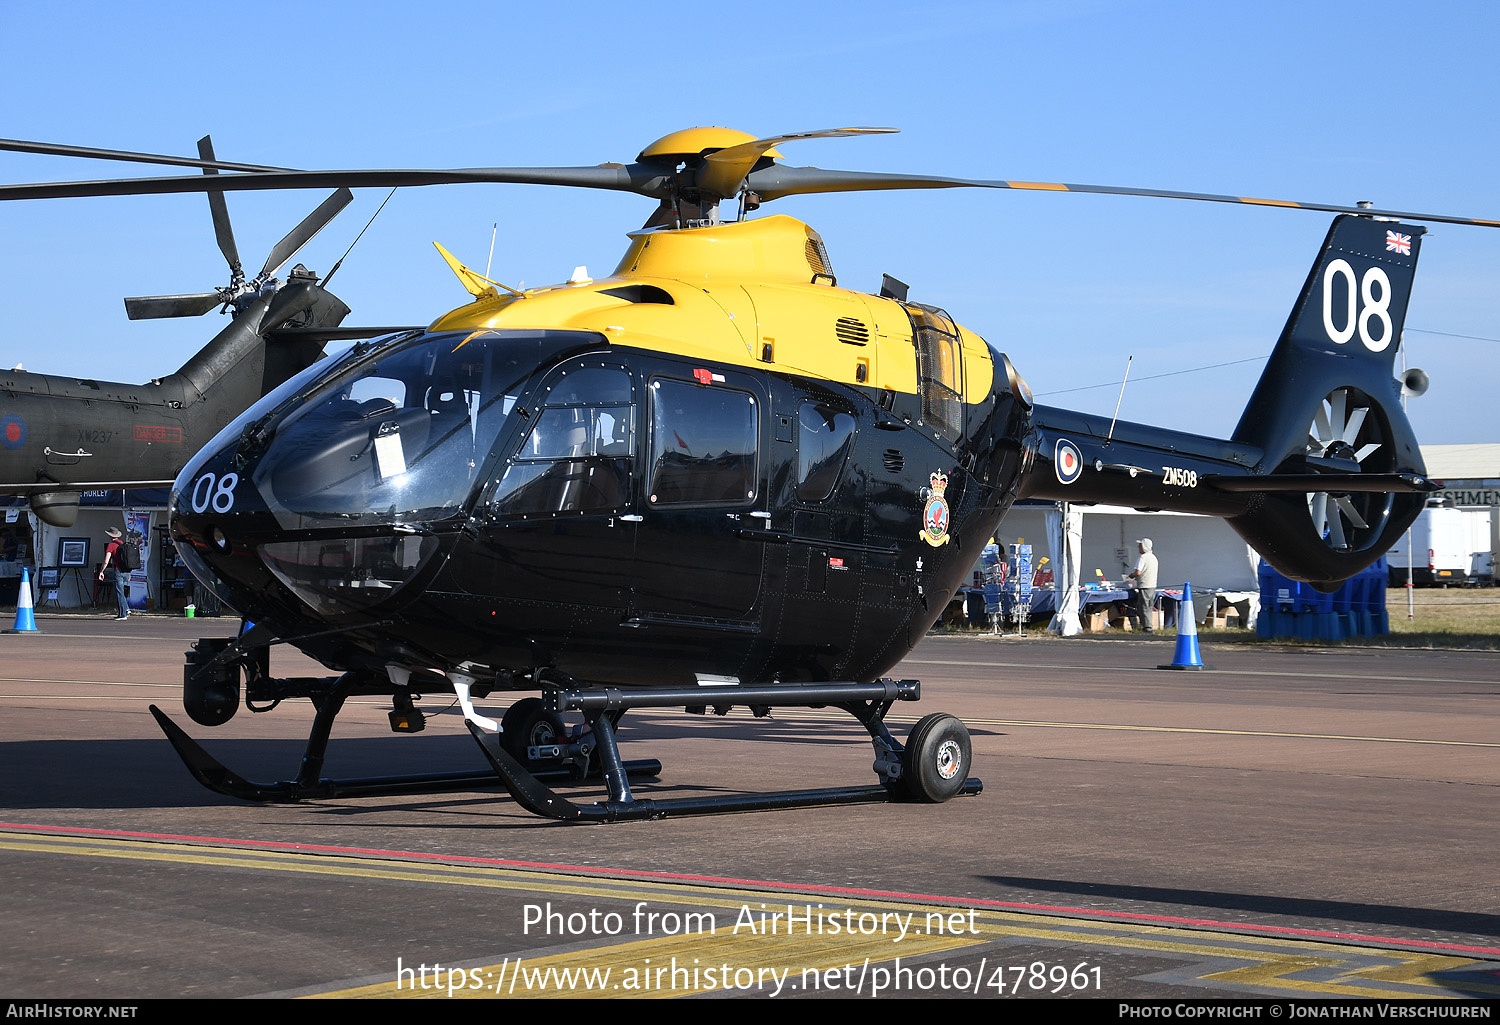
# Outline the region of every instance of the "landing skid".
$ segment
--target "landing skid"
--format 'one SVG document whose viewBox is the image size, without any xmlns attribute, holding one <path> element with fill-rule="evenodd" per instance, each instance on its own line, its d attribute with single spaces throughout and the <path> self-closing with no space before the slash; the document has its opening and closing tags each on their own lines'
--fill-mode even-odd
<svg viewBox="0 0 1500 1025">
<path fill-rule="evenodd" d="M 294 803 L 302 800 L 465 791 L 505 785 L 503 779 L 492 773 L 458 772 L 337 779 L 322 778 L 321 774 L 333 721 L 350 692 L 337 686 L 332 694 L 320 703 L 305 749 L 299 773 L 294 779 L 266 783 L 248 780 L 224 766 L 154 704 L 149 709 L 182 760 L 197 781 L 211 791 L 242 800 L 267 803 Z M 625 763 L 625 772 L 643 778 L 656 778 L 663 768 L 658 760 L 647 759 Z M 574 778 L 567 769 L 538 771 L 537 776 L 558 783 Z"/>
<path fill-rule="evenodd" d="M 272 783 L 249 780 L 224 766 L 155 705 L 149 709 L 192 775 L 207 789 L 238 799 L 266 803 L 294 803 L 302 800 L 462 791 L 502 786 L 529 812 L 564 822 L 606 822 L 702 814 L 914 800 L 935 802 L 982 792 L 983 782 L 966 776 L 972 759 L 967 729 L 952 715 L 932 714 L 917 722 L 905 747 L 886 728 L 884 717 L 896 700 L 918 700 L 921 685 L 915 680 L 736 687 L 715 691 L 700 689 L 644 690 L 547 686 L 541 699 L 524 699 L 554 715 L 579 710 L 590 728 L 562 743 L 534 744 L 525 749 L 529 766 L 502 744 L 494 722 L 479 716 L 464 699 L 466 722 L 494 773 L 454 772 L 333 779 L 321 775 L 334 720 L 349 696 L 369 692 L 368 684 L 348 674 L 310 692 L 316 711 L 297 776 Z M 630 780 L 659 777 L 662 767 L 657 759 L 622 760 L 614 727 L 630 708 L 673 707 L 726 714 L 733 705 L 746 705 L 760 717 L 774 707 L 839 707 L 854 716 L 872 737 L 875 785 L 653 800 L 635 798 Z M 603 801 L 581 806 L 560 795 L 547 784 L 602 778 L 609 796 Z M 453 681 L 461 699 L 468 698 L 468 683 Z"/>
<path fill-rule="evenodd" d="M 882 680 L 872 684 L 838 683 L 807 686 L 779 685 L 727 689 L 722 695 L 763 715 L 771 707 L 840 707 L 855 716 L 871 735 L 876 755 L 874 768 L 881 782 L 877 785 L 660 800 L 637 799 L 629 788 L 630 763 L 621 761 L 613 727 L 620 714 L 633 707 L 683 707 L 703 712 L 707 707 L 704 690 L 653 690 L 640 692 L 592 688 L 547 690 L 544 700 L 552 712 L 581 711 L 591 727 L 609 798 L 591 805 L 577 805 L 553 791 L 506 750 L 498 735 L 469 720 L 468 728 L 517 803 L 533 813 L 561 821 L 596 823 L 702 814 L 876 803 L 903 800 L 945 801 L 955 796 L 981 794 L 983 782 L 966 776 L 972 757 L 967 732 L 958 719 L 941 713 L 923 718 L 911 732 L 910 748 L 904 748 L 888 731 L 883 718 L 895 700 L 918 700 L 919 682 Z M 716 712 L 727 713 L 729 703 L 711 703 Z"/>
</svg>

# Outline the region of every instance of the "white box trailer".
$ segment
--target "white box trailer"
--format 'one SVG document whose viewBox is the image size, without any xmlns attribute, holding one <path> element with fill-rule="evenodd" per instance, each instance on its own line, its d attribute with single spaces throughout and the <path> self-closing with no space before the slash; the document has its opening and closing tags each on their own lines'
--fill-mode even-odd
<svg viewBox="0 0 1500 1025">
<path fill-rule="evenodd" d="M 1422 511 L 1408 533 L 1402 536 L 1387 554 L 1391 586 L 1404 586 L 1407 580 L 1408 565 L 1407 544 L 1410 537 L 1412 583 L 1418 586 L 1490 586 L 1494 580 L 1491 541 L 1491 510 L 1460 509 L 1429 507 Z"/>
</svg>

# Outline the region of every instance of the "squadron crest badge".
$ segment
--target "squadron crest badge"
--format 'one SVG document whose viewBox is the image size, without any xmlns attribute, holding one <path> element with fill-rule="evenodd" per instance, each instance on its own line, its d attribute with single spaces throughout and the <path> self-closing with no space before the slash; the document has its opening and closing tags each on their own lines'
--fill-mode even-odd
<svg viewBox="0 0 1500 1025">
<path fill-rule="evenodd" d="M 949 539 L 950 512 L 945 496 L 948 479 L 943 472 L 935 472 L 930 475 L 931 488 L 923 512 L 923 528 L 920 536 L 930 545 L 936 547 L 946 544 Z"/>
</svg>

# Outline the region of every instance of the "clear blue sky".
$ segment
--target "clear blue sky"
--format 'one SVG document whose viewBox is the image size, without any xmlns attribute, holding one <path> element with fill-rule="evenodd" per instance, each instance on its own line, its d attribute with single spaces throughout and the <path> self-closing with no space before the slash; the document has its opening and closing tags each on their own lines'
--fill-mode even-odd
<svg viewBox="0 0 1500 1025">
<path fill-rule="evenodd" d="M 787 144 L 786 162 L 841 168 L 1168 188 L 1500 218 L 1496 147 L 1498 6 L 1488 3 L 1219 3 L 1156 2 L 757 4 L 739 6 L 330 3 L 218 9 L 195 3 L 0 3 L 3 136 L 186 155 L 209 132 L 222 159 L 309 168 L 591 164 L 632 159 L 647 143 L 679 127 L 720 123 L 759 135 L 849 125 L 896 126 L 901 135 Z M 1192 374 L 1179 372 L 1268 354 L 1332 216 L 1319 213 L 1112 197 L 957 190 L 790 198 L 765 208 L 805 219 L 823 234 L 841 285 L 874 291 L 887 271 L 1007 352 L 1044 401 L 1110 413 L 1117 388 L 1063 391 L 1117 380 L 1135 356 L 1121 417 L 1222 436 L 1232 430 L 1261 366 L 1255 361 Z M 216 312 L 195 320 L 128 323 L 120 297 L 208 290 L 228 282 L 202 195 L 0 203 L 0 365 L 136 382 L 174 370 L 223 323 Z M 520 185 L 402 189 L 340 271 L 332 289 L 354 308 L 350 323 L 425 323 L 468 298 L 429 245 L 434 239 L 482 269 L 493 223 L 500 225 L 491 277 L 532 286 L 564 280 L 578 263 L 607 273 L 652 205 L 639 197 Z M 1500 442 L 1494 414 L 1500 343 L 1500 230 L 1436 225 L 1425 240 L 1407 326 L 1408 361 L 1433 375 L 1432 390 L 1410 408 L 1421 441 Z M 241 257 L 253 274 L 272 244 L 320 200 L 321 193 L 229 196 Z M 167 173 L 151 167 L 0 153 L 0 181 L 16 182 Z M 298 258 L 326 273 L 385 196 L 369 189 Z"/>
</svg>

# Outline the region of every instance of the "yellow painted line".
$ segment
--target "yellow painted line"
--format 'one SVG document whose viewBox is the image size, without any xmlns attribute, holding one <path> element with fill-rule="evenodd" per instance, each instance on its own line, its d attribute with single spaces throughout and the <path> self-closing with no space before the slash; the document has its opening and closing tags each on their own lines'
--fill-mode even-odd
<svg viewBox="0 0 1500 1025">
<path fill-rule="evenodd" d="M 1500 986 L 1466 982 L 1462 994 L 1441 991 L 1443 984 L 1434 980 L 1440 973 L 1474 965 L 1473 961 L 1437 956 L 1416 956 L 1394 964 L 1359 967 L 1339 976 L 1337 981 L 1320 981 L 1292 978 L 1296 972 L 1336 967 L 1345 962 L 1315 958 L 1292 958 L 1282 962 L 1268 962 L 1205 975 L 1203 979 L 1272 989 L 1297 991 L 1310 995 L 1327 996 L 1334 991 L 1341 997 L 1362 997 L 1387 1000 L 1414 997 L 1423 999 L 1500 994 Z M 1390 984 L 1383 986 L 1358 984 L 1366 980 Z"/>
<path fill-rule="evenodd" d="M 131 838 L 76 837 L 0 830 L 0 849 L 165 863 L 202 865 L 448 884 L 633 901 L 638 900 L 740 911 L 747 902 L 773 910 L 787 903 L 817 905 L 821 899 L 801 894 L 770 893 L 758 889 L 630 879 L 611 879 L 537 869 L 484 865 L 456 865 L 404 861 L 313 851 L 275 851 Z M 919 904 L 871 898 L 822 897 L 820 902 L 836 901 L 838 908 L 884 909 L 917 906 L 947 915 L 959 910 L 956 906 Z"/>
<path fill-rule="evenodd" d="M 1069 967 L 1089 963 L 1082 947 L 1154 952 L 1221 964 L 1226 960 L 1250 961 L 1240 967 L 1201 974 L 1193 978 L 1257 987 L 1270 993 L 1291 991 L 1350 998 L 1436 997 L 1498 993 L 1500 988 L 1464 980 L 1461 995 L 1454 984 L 1434 981 L 1437 974 L 1489 963 L 1473 959 L 1302 941 L 1285 941 L 1149 926 L 1103 924 L 1096 930 L 1079 930 L 1075 921 L 980 911 L 978 935 L 909 938 L 895 951 L 885 938 L 798 937 L 746 935 L 685 936 L 628 942 L 468 968 L 453 996 L 475 998 L 512 997 L 676 997 L 731 989 L 737 980 L 753 981 L 764 991 L 780 980 L 802 990 L 807 974 L 833 972 L 845 991 L 872 965 L 1010 940 L 1031 939 L 1072 949 Z M 448 998 L 447 987 L 423 989 L 404 979 L 319 994 L 328 998 Z M 998 969 L 1015 980 L 1016 965 L 1007 965 L 1001 945 L 992 972 L 979 971 L 980 995 L 1004 995 L 985 991 L 983 984 Z M 1296 979 L 1292 976 L 1312 969 L 1333 976 L 1323 980 Z M 1057 922 L 1062 928 L 1022 927 L 1028 919 L 1040 923 Z"/>
<path fill-rule="evenodd" d="M 1459 747 L 1500 748 L 1500 743 L 1469 741 L 1458 741 L 1405 738 L 1300 733 L 1138 725 L 1006 720 L 987 720 L 966 718 L 965 722 L 970 724 L 1048 728 L 1226 736 L 1238 736 L 1306 740 L 1323 740 Z"/>
<path fill-rule="evenodd" d="M 1357 971 L 1374 981 L 1430 987 L 1438 985 L 1432 980 L 1442 973 L 1465 969 L 1475 963 L 1467 958 L 1432 954 L 1428 955 L 1413 955 L 1397 963 L 1386 965 L 1374 965 Z M 1477 993 L 1500 997 L 1500 972 L 1490 972 L 1491 976 L 1498 980 L 1493 984 L 1470 983 L 1465 988 Z"/>
<path fill-rule="evenodd" d="M 1240 197 L 1240 201 L 1248 204 L 1276 206 L 1294 208 L 1301 208 L 1302 204 L 1298 202 L 1269 199 L 1264 199 L 1249 197 Z"/>
<path fill-rule="evenodd" d="M 1492 742 L 1323 734 L 1182 727 L 1147 724 L 1123 724 L 1017 720 L 963 716 L 966 725 L 1009 727 L 1092 730 L 1221 736 L 1236 736 L 1302 740 L 1331 740 L 1359 742 L 1482 748 L 1500 748 L 1500 742 Z M 777 721 L 785 722 L 797 719 L 809 719 L 837 721 L 848 719 L 850 725 L 863 734 L 863 728 L 845 714 L 806 710 L 793 710 L 788 714 L 778 713 Z M 916 721 L 917 717 L 886 716 L 886 722 Z M 729 718 L 747 722 L 754 721 L 747 711 L 744 716 L 733 715 Z"/>
<path fill-rule="evenodd" d="M 1005 183 L 1009 188 L 1028 190 L 1061 191 L 1071 191 L 1066 184 L 1055 183 L 1020 181 L 1009 181 Z"/>
<path fill-rule="evenodd" d="M 0 850 L 70 855 L 158 863 L 256 869 L 322 875 L 470 886 L 482 888 L 628 900 L 643 900 L 700 905 L 717 903 L 737 909 L 742 901 L 707 899 L 695 892 L 690 899 L 670 896 L 650 884 L 632 880 L 591 880 L 587 877 L 518 868 L 429 864 L 306 851 L 268 851 L 162 841 L 59 836 L 0 832 Z"/>
<path fill-rule="evenodd" d="M 1019 720 L 964 716 L 965 725 L 1003 727 L 1109 731 L 1216 736 L 1232 736 L 1303 740 L 1318 740 L 1491 749 L 1500 748 L 1500 742 L 1486 742 L 1411 738 L 1182 727 L 1144 724 L 1125 724 Z M 781 709 L 770 719 L 758 719 L 747 710 L 734 710 L 728 716 L 700 717 L 667 711 L 641 709 L 634 718 L 639 724 L 649 718 L 658 725 L 685 726 L 691 729 L 710 729 L 722 722 L 741 724 L 809 720 L 846 726 L 851 734 L 861 737 L 866 735 L 862 726 L 844 713 L 833 713 L 816 710 Z M 0 703 L 19 700 L 64 700 L 78 702 L 106 700 L 127 701 L 127 697 L 104 699 L 96 696 L 49 694 L 0 695 Z M 885 722 L 895 724 L 916 723 L 918 715 L 886 715 Z M 351 699 L 345 704 L 384 707 L 386 702 L 376 699 Z M 175 690 L 178 685 L 121 683 L 112 686 L 151 687 Z M 45 682 L 83 682 L 79 681 L 40 681 Z M 441 710 L 428 715 L 441 715 Z"/>
<path fill-rule="evenodd" d="M 1155 667 L 1051 664 L 957 660 L 915 659 L 909 658 L 900 665 L 924 665 L 959 666 L 976 668 L 1026 669 L 1036 671 L 1063 671 L 1127 673 L 1146 673 L 1165 682 L 1174 682 L 1182 678 L 1177 676 L 1164 676 Z M 1433 677 L 1411 675 L 1339 674 L 1318 672 L 1317 678 L 1321 680 L 1336 680 L 1397 682 L 1430 684 Z M 1310 675 L 1307 671 L 1285 671 L 1238 669 L 1207 669 L 1202 673 L 1211 676 L 1287 677 L 1305 679 Z M 1488 680 L 1449 681 L 1477 684 L 1493 682 Z"/>
<path fill-rule="evenodd" d="M 1172 954 L 1191 973 L 1194 961 L 1211 963 L 1213 972 L 1189 977 L 1282 993 L 1287 991 L 1346 997 L 1500 995 L 1500 987 L 1453 976 L 1494 964 L 1479 958 L 1359 946 L 1351 943 L 1208 931 L 1172 925 L 1117 922 L 909 900 L 782 892 L 722 885 L 600 877 L 539 869 L 415 862 L 315 851 L 263 850 L 130 838 L 75 837 L 15 830 L 0 832 L 0 850 L 426 883 L 693 909 L 677 915 L 712 915 L 713 932 L 673 930 L 674 934 L 636 938 L 532 958 L 524 956 L 463 968 L 454 996 L 625 996 L 668 997 L 746 988 L 751 979 L 767 993 L 779 978 L 802 987 L 803 973 L 835 973 L 829 980 L 851 995 L 855 975 L 901 958 L 931 965 L 931 955 L 989 945 L 982 964 L 1007 965 L 1005 945 L 1028 940 L 1058 947 L 1056 964 L 1088 964 L 1090 948 Z M 424 988 L 392 971 L 393 980 L 320 994 L 333 997 L 449 997 L 450 976 Z M 783 908 L 802 916 L 792 930 L 756 916 Z M 908 932 L 895 943 L 896 927 L 873 928 L 878 915 L 881 922 L 906 920 Z M 831 926 L 864 919 L 872 924 L 864 933 Z M 1294 977 L 1311 969 L 1332 977 L 1308 980 Z M 944 926 L 928 934 L 929 920 Z"/>
</svg>

